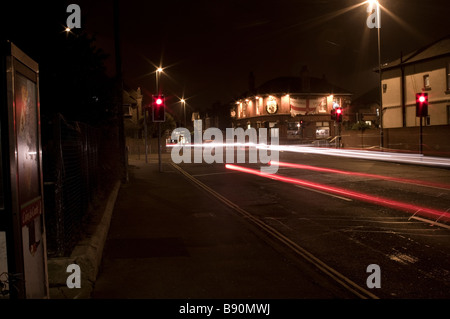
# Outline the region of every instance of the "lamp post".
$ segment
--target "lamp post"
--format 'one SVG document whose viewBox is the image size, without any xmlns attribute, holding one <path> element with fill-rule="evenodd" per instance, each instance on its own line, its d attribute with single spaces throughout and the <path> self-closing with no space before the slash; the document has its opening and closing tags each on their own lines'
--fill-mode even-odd
<svg viewBox="0 0 450 319">
<path fill-rule="evenodd" d="M 144 129 L 145 147 L 145 159 L 146 165 L 148 162 L 148 143 L 147 138 L 148 140 L 147 134 L 148 136 L 147 129 L 147 114 L 148 108 L 146 107 L 144 107 Z"/>
<path fill-rule="evenodd" d="M 377 35 L 378 43 L 377 41 L 378 53 L 378 65 L 379 77 L 380 105 L 380 149 L 383 150 L 384 145 L 383 118 L 383 111 L 382 90 L 382 83 L 381 62 L 381 38 L 380 31 L 381 27 L 380 22 L 380 6 L 378 1 L 376 1 L 377 23 L 378 21 L 377 31 Z"/>
<path fill-rule="evenodd" d="M 163 70 L 161 67 L 157 68 L 155 75 L 156 73 L 156 94 L 158 95 L 160 94 L 159 89 L 159 84 L 160 74 L 161 74 Z"/>
<path fill-rule="evenodd" d="M 186 127 L 186 115 L 185 104 L 186 102 L 184 98 L 183 98 L 180 100 L 183 106 L 183 113 L 184 123 L 184 127 Z"/>
<path fill-rule="evenodd" d="M 161 152 L 161 124 L 162 123 L 158 122 L 158 155 L 159 171 L 162 172 Z M 162 72 L 163 70 L 160 66 L 156 71 L 156 94 L 159 95 L 160 95 L 159 89 L 159 85 L 160 75 Z"/>
<path fill-rule="evenodd" d="M 381 62 L 381 38 L 380 31 L 381 27 L 380 12 L 380 5 L 378 0 L 369 0 L 368 3 L 369 3 L 368 12 L 371 13 L 367 20 L 367 26 L 370 28 L 377 28 L 377 40 L 378 62 L 379 84 L 380 111 L 379 115 L 380 119 L 380 149 L 382 150 L 384 145 L 383 130 L 383 113 L 382 90 L 382 85 Z M 373 9 L 373 5 L 375 5 L 375 13 L 372 13 Z"/>
</svg>

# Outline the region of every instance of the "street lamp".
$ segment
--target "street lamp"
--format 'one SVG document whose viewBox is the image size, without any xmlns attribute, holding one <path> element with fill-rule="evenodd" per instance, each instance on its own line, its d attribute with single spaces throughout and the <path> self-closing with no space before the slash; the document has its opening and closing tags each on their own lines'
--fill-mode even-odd
<svg viewBox="0 0 450 319">
<path fill-rule="evenodd" d="M 183 98 L 179 101 L 182 103 L 183 107 L 184 124 L 184 127 L 186 127 L 186 108 L 185 110 L 186 105 L 185 104 L 186 102 L 184 98 Z"/>
<path fill-rule="evenodd" d="M 161 152 L 161 122 L 156 123 L 158 124 L 158 155 L 159 171 L 162 172 Z M 159 95 L 160 95 L 159 88 L 159 83 L 160 75 L 163 71 L 163 68 L 159 67 L 156 71 L 156 94 Z"/>
<path fill-rule="evenodd" d="M 157 68 L 157 69 L 155 73 L 156 75 L 156 94 L 158 95 L 160 94 L 159 89 L 159 83 L 160 75 L 163 71 L 164 70 L 161 67 Z"/>
<path fill-rule="evenodd" d="M 368 0 L 367 2 L 369 3 L 368 12 L 371 13 L 367 20 L 367 26 L 370 28 L 377 28 L 377 36 L 378 40 L 377 44 L 378 54 L 378 62 L 379 84 L 380 111 L 380 147 L 382 151 L 384 145 L 383 132 L 383 114 L 382 91 L 382 86 L 381 63 L 381 40 L 380 31 L 381 27 L 380 12 L 380 5 L 378 0 Z M 375 6 L 375 13 L 372 13 L 374 4 Z"/>
</svg>

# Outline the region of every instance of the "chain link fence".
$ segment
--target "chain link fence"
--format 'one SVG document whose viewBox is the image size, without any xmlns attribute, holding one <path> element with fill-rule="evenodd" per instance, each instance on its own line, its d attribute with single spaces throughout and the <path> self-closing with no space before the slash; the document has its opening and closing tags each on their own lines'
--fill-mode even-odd
<svg viewBox="0 0 450 319">
<path fill-rule="evenodd" d="M 90 206 L 99 192 L 107 190 L 118 177 L 119 147 L 117 125 L 110 123 L 101 127 L 93 127 L 84 123 L 66 121 L 61 115 L 57 115 L 51 122 L 46 124 L 43 134 L 43 164 L 45 213 L 47 237 L 47 252 L 49 257 L 58 257 L 69 256 L 75 246 L 82 236 L 84 221 L 88 216 Z"/>
</svg>

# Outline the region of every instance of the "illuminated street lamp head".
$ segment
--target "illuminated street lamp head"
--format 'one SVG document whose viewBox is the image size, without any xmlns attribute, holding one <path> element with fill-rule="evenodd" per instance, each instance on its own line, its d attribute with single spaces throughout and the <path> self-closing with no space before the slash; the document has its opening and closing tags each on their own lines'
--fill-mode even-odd
<svg viewBox="0 0 450 319">
<path fill-rule="evenodd" d="M 183 99 L 179 100 L 183 103 L 185 103 L 185 99 Z"/>
<path fill-rule="evenodd" d="M 68 27 L 66 27 L 65 30 L 66 32 L 70 32 L 72 30 Z"/>
<path fill-rule="evenodd" d="M 161 73 L 163 70 L 160 66 L 157 70 L 157 72 Z"/>
<path fill-rule="evenodd" d="M 378 0 L 368 0 L 368 2 L 370 5 L 374 5 L 378 4 Z"/>
</svg>

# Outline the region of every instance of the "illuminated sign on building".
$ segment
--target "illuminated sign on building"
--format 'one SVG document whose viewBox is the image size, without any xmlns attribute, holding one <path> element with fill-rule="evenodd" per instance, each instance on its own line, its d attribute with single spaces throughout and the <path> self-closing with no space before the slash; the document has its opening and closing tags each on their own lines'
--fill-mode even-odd
<svg viewBox="0 0 450 319">
<path fill-rule="evenodd" d="M 271 96 L 268 99 L 266 108 L 268 113 L 271 114 L 273 114 L 277 112 L 278 108 L 278 106 L 275 98 Z"/>
</svg>

